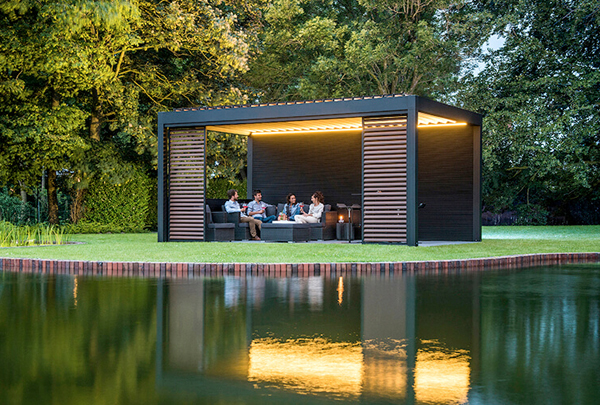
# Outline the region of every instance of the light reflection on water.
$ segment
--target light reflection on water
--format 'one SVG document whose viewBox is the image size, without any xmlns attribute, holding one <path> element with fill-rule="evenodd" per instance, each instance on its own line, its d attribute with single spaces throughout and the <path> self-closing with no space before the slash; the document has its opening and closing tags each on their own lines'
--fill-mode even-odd
<svg viewBox="0 0 600 405">
<path fill-rule="evenodd" d="M 283 341 L 270 338 L 252 339 L 249 352 L 249 358 L 248 381 L 269 387 L 281 388 L 291 390 L 301 394 L 330 394 L 344 398 L 355 398 L 360 395 L 363 376 L 363 355 L 361 346 L 357 343 L 335 342 L 321 338 L 314 338 L 290 339 Z"/>
<path fill-rule="evenodd" d="M 184 280 L 113 279 L 0 273 L 0 404 L 78 403 L 213 404 L 315 403 L 476 404 L 535 404 L 562 403 L 595 404 L 600 392 L 600 284 L 600 266 L 561 267 L 447 275 L 400 275 L 390 278 L 371 277 L 251 278 L 207 278 Z"/>
</svg>

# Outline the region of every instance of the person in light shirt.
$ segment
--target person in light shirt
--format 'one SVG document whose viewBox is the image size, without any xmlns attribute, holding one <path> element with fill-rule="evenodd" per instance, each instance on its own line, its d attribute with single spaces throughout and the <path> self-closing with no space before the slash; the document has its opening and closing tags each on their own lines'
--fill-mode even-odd
<svg viewBox="0 0 600 405">
<path fill-rule="evenodd" d="M 225 204 L 225 210 L 229 213 L 240 212 L 240 222 L 247 223 L 249 224 L 249 229 L 252 240 L 261 240 L 257 233 L 257 227 L 260 231 L 262 222 L 252 217 L 247 215 L 244 211 L 248 211 L 246 207 L 240 207 L 238 201 L 238 190 L 232 189 L 227 192 L 229 200 Z"/>
<path fill-rule="evenodd" d="M 262 195 L 261 190 L 253 190 L 253 196 L 254 200 L 248 203 L 248 215 L 264 223 L 270 223 L 277 219 L 275 215 L 268 216 L 265 214 L 268 204 L 262 201 Z"/>
<path fill-rule="evenodd" d="M 323 213 L 324 207 L 324 196 L 320 191 L 316 191 L 311 197 L 312 204 L 310 206 L 308 214 L 303 212 L 300 214 L 295 216 L 295 222 L 302 223 L 316 223 L 320 222 L 321 217 Z"/>
</svg>

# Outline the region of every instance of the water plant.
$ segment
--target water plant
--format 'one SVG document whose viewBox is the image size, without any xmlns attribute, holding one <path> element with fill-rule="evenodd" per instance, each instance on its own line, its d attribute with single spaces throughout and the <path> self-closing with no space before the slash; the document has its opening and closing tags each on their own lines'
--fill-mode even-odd
<svg viewBox="0 0 600 405">
<path fill-rule="evenodd" d="M 69 241 L 69 234 L 64 227 L 40 224 L 34 225 L 17 226 L 5 221 L 0 221 L 0 247 L 30 246 L 37 245 L 64 244 Z"/>
</svg>

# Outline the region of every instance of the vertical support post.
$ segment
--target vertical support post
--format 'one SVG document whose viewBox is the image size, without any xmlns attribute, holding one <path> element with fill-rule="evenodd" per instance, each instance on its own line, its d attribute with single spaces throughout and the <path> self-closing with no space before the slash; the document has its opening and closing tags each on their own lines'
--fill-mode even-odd
<svg viewBox="0 0 600 405">
<path fill-rule="evenodd" d="M 418 115 L 416 107 L 416 98 L 414 98 L 408 110 L 407 119 L 407 191 L 407 246 L 418 246 L 418 215 L 417 211 L 418 191 L 418 135 L 417 131 Z"/>
<path fill-rule="evenodd" d="M 481 219 L 482 201 L 481 187 L 482 181 L 482 174 L 481 170 L 482 164 L 482 147 L 481 126 L 473 126 L 473 241 L 482 241 L 482 236 Z"/>
<path fill-rule="evenodd" d="M 252 135 L 249 135 L 247 145 L 247 188 L 246 199 L 252 199 L 253 181 L 253 139 Z"/>
<path fill-rule="evenodd" d="M 361 243 L 365 243 L 364 239 L 365 209 L 365 166 L 364 162 L 365 142 L 364 118 L 361 120 L 363 121 L 362 125 L 363 129 L 361 133 L 361 212 L 360 225 L 361 223 L 360 230 L 361 234 L 360 237 Z"/>
<path fill-rule="evenodd" d="M 208 130 L 204 126 L 204 143 L 203 147 L 204 157 L 202 165 L 203 179 L 203 186 L 201 202 L 202 211 L 204 215 L 204 220 L 203 241 L 208 241 L 207 235 L 208 221 L 206 218 L 207 213 L 206 212 L 207 188 L 208 188 L 207 177 L 207 171 L 206 167 L 207 157 Z"/>
<path fill-rule="evenodd" d="M 158 242 L 166 242 L 165 236 L 166 234 L 164 209 L 165 209 L 164 193 L 165 185 L 165 169 L 164 165 L 165 161 L 164 150 L 164 129 L 162 121 L 162 114 L 158 113 L 158 167 L 157 190 L 158 191 L 157 200 L 158 205 L 157 210 Z"/>
</svg>

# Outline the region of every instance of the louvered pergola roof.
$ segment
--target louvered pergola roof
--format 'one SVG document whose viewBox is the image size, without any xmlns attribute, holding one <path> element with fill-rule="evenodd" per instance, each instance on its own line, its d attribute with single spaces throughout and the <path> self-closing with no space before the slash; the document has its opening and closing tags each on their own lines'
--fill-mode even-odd
<svg viewBox="0 0 600 405">
<path fill-rule="evenodd" d="M 353 131 L 359 131 L 363 129 L 362 117 L 352 117 L 350 118 L 324 119 L 318 120 L 301 120 L 278 122 L 268 122 L 241 124 L 223 125 L 208 126 L 207 130 L 243 135 L 290 134 L 309 132 Z M 426 113 L 418 113 L 418 127 L 425 127 L 437 125 L 465 125 L 465 123 L 450 119 Z"/>
<path fill-rule="evenodd" d="M 170 112 L 159 113 L 159 125 L 167 125 L 171 127 L 195 125 L 200 123 L 209 130 L 246 135 L 264 133 L 290 133 L 310 131 L 362 130 L 361 118 L 388 114 L 395 115 L 402 111 L 407 112 L 413 110 L 416 114 L 418 127 L 438 125 L 453 125 L 462 124 L 481 125 L 482 115 L 417 96 L 401 94 L 388 95 L 285 102 L 203 107 L 178 108 Z"/>
</svg>

